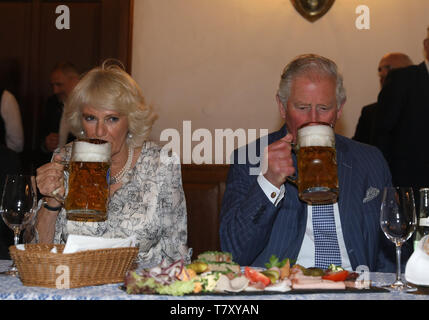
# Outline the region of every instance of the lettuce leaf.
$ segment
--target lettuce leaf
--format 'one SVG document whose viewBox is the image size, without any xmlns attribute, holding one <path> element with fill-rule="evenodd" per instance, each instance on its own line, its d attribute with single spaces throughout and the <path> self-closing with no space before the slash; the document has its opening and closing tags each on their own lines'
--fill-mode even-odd
<svg viewBox="0 0 429 320">
<path fill-rule="evenodd" d="M 265 263 L 265 267 L 268 269 L 274 267 L 282 268 L 286 263 L 288 259 L 289 260 L 291 265 L 295 263 L 297 261 L 286 258 L 284 260 L 280 261 L 278 257 L 276 255 L 272 255 L 270 258 L 268 263 Z"/>
<path fill-rule="evenodd" d="M 187 281 L 176 281 L 169 285 L 160 285 L 155 289 L 157 293 L 167 295 L 181 296 L 188 293 L 192 293 L 194 289 L 194 282 L 191 280 Z"/>
</svg>

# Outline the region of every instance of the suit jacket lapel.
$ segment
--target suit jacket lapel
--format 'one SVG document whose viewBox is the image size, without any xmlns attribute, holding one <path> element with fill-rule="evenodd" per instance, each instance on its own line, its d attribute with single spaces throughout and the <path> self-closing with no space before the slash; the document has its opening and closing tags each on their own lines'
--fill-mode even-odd
<svg viewBox="0 0 429 320">
<path fill-rule="evenodd" d="M 356 201 L 356 197 L 359 197 L 353 191 L 352 176 L 353 164 L 351 158 L 347 157 L 348 147 L 344 142 L 337 138 L 336 143 L 337 160 L 339 184 L 339 199 L 338 204 L 342 230 L 343 234 L 343 237 L 350 261 L 352 266 L 357 266 L 357 257 L 348 249 L 355 247 L 351 242 L 354 237 L 350 235 L 357 231 L 352 224 L 354 220 L 348 215 L 352 214 L 353 210 L 350 210 Z"/>
<path fill-rule="evenodd" d="M 346 153 L 348 148 L 349 147 L 340 141 L 342 140 L 336 139 L 337 167 L 338 165 L 339 190 L 339 208 L 340 214 L 347 212 L 348 206 L 350 202 L 349 198 L 352 193 L 351 187 L 352 185 L 351 181 L 352 165 L 351 160 L 346 157 Z"/>
</svg>

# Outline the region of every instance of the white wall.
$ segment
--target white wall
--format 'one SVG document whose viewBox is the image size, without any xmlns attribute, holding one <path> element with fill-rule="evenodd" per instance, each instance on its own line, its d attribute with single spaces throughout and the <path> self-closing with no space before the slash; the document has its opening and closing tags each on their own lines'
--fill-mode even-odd
<svg viewBox="0 0 429 320">
<path fill-rule="evenodd" d="M 176 128 L 181 131 L 183 120 L 192 120 L 192 129 L 206 128 L 212 131 L 217 128 L 267 129 L 271 132 L 278 129 L 281 125 L 275 101 L 275 95 L 281 71 L 290 60 L 301 53 L 315 53 L 327 56 L 337 62 L 344 75 L 348 98 L 337 132 L 349 137 L 353 135 L 362 106 L 376 101 L 379 85 L 376 68 L 383 53 L 394 51 L 407 53 L 416 64 L 423 60 L 422 42 L 429 24 L 429 0 L 337 0 L 325 16 L 312 24 L 299 15 L 289 0 L 135 0 L 132 74 L 142 88 L 147 102 L 160 114 L 152 133 L 153 140 L 159 140 L 160 132 L 167 128 Z M 355 11 L 358 5 L 367 5 L 370 10 L 370 30 L 358 30 L 354 24 L 358 16 Z"/>
</svg>

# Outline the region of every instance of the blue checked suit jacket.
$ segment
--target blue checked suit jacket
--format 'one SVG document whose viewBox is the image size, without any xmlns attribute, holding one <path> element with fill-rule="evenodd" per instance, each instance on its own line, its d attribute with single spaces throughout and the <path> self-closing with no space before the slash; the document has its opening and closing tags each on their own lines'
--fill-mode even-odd
<svg viewBox="0 0 429 320">
<path fill-rule="evenodd" d="M 237 160 L 230 167 L 221 212 L 220 237 L 222 250 L 232 252 L 234 261 L 242 265 L 247 265 L 263 267 L 273 253 L 281 259 L 287 258 L 296 259 L 302 243 L 306 227 L 307 215 L 307 205 L 299 200 L 297 189 L 293 184 L 285 183 L 285 196 L 276 207 L 271 203 L 258 184 L 256 175 L 249 175 L 249 167 L 259 167 L 259 164 L 252 165 L 247 158 L 247 164 L 237 164 Z M 395 272 L 395 268 L 393 243 L 387 240 L 381 230 L 379 218 L 383 187 L 391 185 L 391 175 L 385 159 L 377 148 L 357 142 L 336 134 L 336 143 L 339 185 L 339 210 L 346 249 L 353 269 L 360 265 L 367 265 L 371 271 Z M 279 131 L 272 133 L 268 137 L 268 145 L 286 135 L 286 129 L 284 125 Z M 259 150 L 260 140 L 256 140 L 256 150 Z M 234 159 L 238 159 L 237 154 L 238 150 L 234 151 Z"/>
</svg>

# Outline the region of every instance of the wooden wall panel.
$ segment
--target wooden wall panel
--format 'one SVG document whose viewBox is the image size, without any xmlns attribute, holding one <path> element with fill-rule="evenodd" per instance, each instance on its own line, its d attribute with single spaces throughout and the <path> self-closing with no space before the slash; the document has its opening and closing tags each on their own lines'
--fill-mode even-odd
<svg viewBox="0 0 429 320">
<path fill-rule="evenodd" d="M 38 147 L 40 139 L 38 135 L 44 104 L 48 96 L 52 94 L 49 82 L 49 73 L 56 62 L 69 60 L 74 63 L 80 71 L 84 72 L 97 65 L 107 58 L 119 59 L 124 65 L 127 71 L 131 71 L 132 12 L 133 0 L 74 0 L 64 1 L 42 0 L 0 0 L 0 42 L 2 46 L 0 53 L 0 72 L 3 64 L 8 68 L 15 64 L 19 74 L 19 84 L 16 93 L 22 112 L 25 134 L 25 150 L 23 158 L 27 165 L 31 165 L 32 152 Z M 59 15 L 54 10 L 60 5 L 67 5 L 70 10 L 70 29 L 58 30 L 54 24 Z"/>
<path fill-rule="evenodd" d="M 100 41 L 101 19 L 100 15 L 101 7 L 101 3 L 70 3 L 69 5 L 71 16 L 70 29 L 58 30 L 55 25 L 55 21 L 57 17 L 55 13 L 57 3 L 42 3 L 40 10 L 40 58 L 39 56 L 40 66 L 44 66 L 39 73 L 39 80 L 42 86 L 41 96 L 45 97 L 51 95 L 52 91 L 48 81 L 51 69 L 58 60 L 69 61 L 78 66 L 80 72 L 84 72 L 96 65 L 100 63 Z"/>
<path fill-rule="evenodd" d="M 25 1 L 17 1 L 13 2 L 0 2 L 0 36 L 1 49 L 0 52 L 0 71 L 3 76 L 6 75 L 8 82 L 12 87 L 11 89 L 21 105 L 28 103 L 28 92 L 26 91 L 29 81 L 26 71 L 29 67 L 30 62 L 28 53 L 31 48 L 31 42 L 29 36 L 31 33 L 31 17 L 32 9 L 31 2 Z"/>
<path fill-rule="evenodd" d="M 205 251 L 216 251 L 220 250 L 219 228 L 220 222 L 220 213 L 223 196 L 225 189 L 225 184 L 229 166 L 227 165 L 192 165 L 182 165 L 182 178 L 186 201 L 187 208 L 188 238 L 188 246 L 193 249 L 193 259 L 197 258 L 198 254 Z"/>
</svg>

